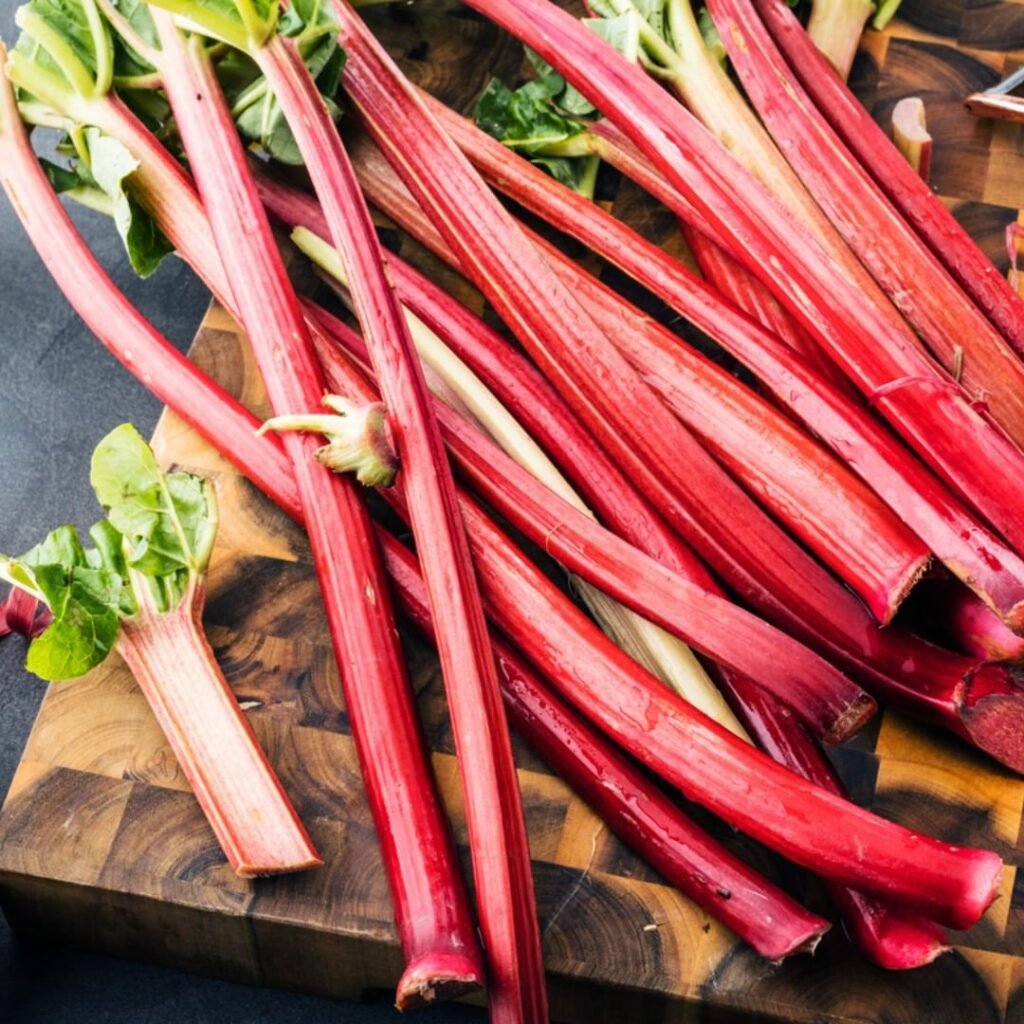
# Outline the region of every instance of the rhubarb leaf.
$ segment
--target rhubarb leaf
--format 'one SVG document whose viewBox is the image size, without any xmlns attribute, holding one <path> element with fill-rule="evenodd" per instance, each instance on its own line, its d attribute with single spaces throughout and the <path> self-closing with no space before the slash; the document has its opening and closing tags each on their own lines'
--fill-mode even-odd
<svg viewBox="0 0 1024 1024">
<path fill-rule="evenodd" d="M 232 62 L 225 68 L 218 68 L 218 76 L 235 118 L 237 127 L 243 136 L 258 143 L 270 157 L 276 161 L 295 166 L 302 165 L 301 155 L 278 103 L 251 61 L 247 57 Z M 338 121 L 342 112 L 332 97 L 337 93 L 345 58 L 344 51 L 337 43 L 335 30 L 322 32 L 306 42 L 299 40 L 299 48 L 306 66 L 314 80 L 332 119 Z M 247 74 L 251 69 L 256 71 L 248 81 Z"/>
<path fill-rule="evenodd" d="M 56 599 L 49 605 L 54 618 L 43 633 L 31 642 L 26 659 L 27 670 L 47 680 L 64 680 L 76 678 L 86 673 L 104 660 L 116 641 L 119 625 L 116 596 L 120 589 L 115 578 L 100 570 L 76 567 L 65 575 L 60 566 L 45 566 L 39 571 L 49 579 L 49 588 Z"/>
<path fill-rule="evenodd" d="M 630 62 L 637 62 L 640 52 L 640 41 L 641 17 L 636 11 L 628 11 L 623 14 L 610 18 L 600 19 L 585 19 L 583 23 L 592 31 L 611 45 Z"/>
<path fill-rule="evenodd" d="M 97 447 L 92 457 L 91 482 L 98 499 L 107 510 L 110 523 L 124 535 L 128 547 L 127 562 L 131 568 L 148 576 L 168 577 L 174 601 L 181 597 L 190 575 L 205 572 L 217 525 L 217 506 L 212 488 L 201 478 L 182 472 L 163 473 L 148 445 L 130 424 L 125 424 L 108 434 Z"/>
<path fill-rule="evenodd" d="M 0 555 L 0 577 L 45 603 L 53 616 L 50 626 L 29 646 L 26 667 L 44 679 L 57 680 L 79 677 L 101 662 L 116 642 L 120 618 L 135 615 L 141 606 L 136 586 L 145 585 L 159 612 L 175 608 L 195 576 L 205 571 L 216 532 L 218 516 L 214 490 L 202 479 L 184 472 L 162 473 L 149 446 L 129 423 L 107 434 L 94 451 L 91 478 L 97 496 L 108 511 L 108 518 L 94 525 L 88 532 L 94 546 L 86 550 L 74 525 L 60 526 L 18 559 Z"/>
<path fill-rule="evenodd" d="M 131 195 L 125 185 L 140 165 L 133 155 L 119 142 L 90 127 L 85 133 L 91 163 L 87 171 L 79 169 L 84 178 L 92 180 L 112 201 L 114 222 L 133 268 L 142 278 L 150 276 L 173 250 L 173 246 L 159 228 L 154 220 Z"/>
<path fill-rule="evenodd" d="M 532 154 L 573 137 L 583 130 L 579 122 L 559 112 L 551 103 L 553 83 L 550 79 L 540 79 L 527 83 L 514 92 L 497 79 L 492 79 L 478 100 L 475 110 L 475 118 L 480 128 L 510 147 Z"/>
<path fill-rule="evenodd" d="M 46 630 L 30 644 L 26 664 L 30 671 L 47 680 L 71 679 L 84 674 L 104 659 L 116 640 L 121 599 L 124 587 L 122 578 L 115 572 L 91 565 L 74 526 L 61 526 L 18 560 L 9 560 L 0 574 L 45 602 L 54 617 Z"/>
</svg>

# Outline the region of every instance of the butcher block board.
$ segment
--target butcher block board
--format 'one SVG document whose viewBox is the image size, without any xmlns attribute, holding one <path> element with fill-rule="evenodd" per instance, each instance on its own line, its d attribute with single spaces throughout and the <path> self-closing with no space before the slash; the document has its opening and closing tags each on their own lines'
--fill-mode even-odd
<svg viewBox="0 0 1024 1024">
<path fill-rule="evenodd" d="M 221 499 L 222 526 L 210 573 L 206 623 L 220 662 L 325 859 L 322 869 L 292 877 L 244 882 L 230 872 L 152 716 L 124 666 L 114 659 L 82 681 L 50 685 L 0 817 L 0 899 L 20 933 L 232 979 L 347 998 L 393 987 L 401 968 L 384 872 L 364 795 L 314 574 L 302 533 L 172 414 L 165 412 L 153 437 L 161 462 L 212 476 Z M 813 958 L 799 957 L 778 967 L 761 960 L 647 869 L 520 743 L 517 748 L 555 1021 L 759 1021 L 1024 1023 L 1024 882 L 1017 884 L 1023 856 L 1024 783 L 957 742 L 888 713 L 834 758 L 857 800 L 892 818 L 952 842 L 992 847 L 1008 861 L 1000 896 L 978 927 L 954 937 L 955 951 L 916 973 L 888 974 L 862 962 L 836 927 Z M 1021 126 L 974 121 L 961 112 L 961 99 L 1024 64 L 1024 4 L 906 0 L 903 19 L 883 35 L 869 34 L 855 72 L 856 87 L 880 118 L 905 94 L 924 95 L 935 140 L 934 184 L 996 260 L 1003 262 L 1002 229 L 1024 203 L 1024 141 Z M 393 52 L 422 84 L 465 110 L 492 73 L 513 80 L 521 66 L 521 50 L 479 17 L 440 0 L 372 12 L 372 19 Z M 437 776 L 466 861 L 464 821 L 441 680 L 433 653 L 409 635 L 406 649 Z M 191 353 L 197 362 L 257 413 L 266 413 L 264 394 L 242 333 L 216 306 L 206 316 Z M 675 246 L 672 220 L 609 173 L 601 182 L 601 201 L 663 244 Z M 713 821 L 712 830 L 811 906 L 829 912 L 816 883 Z M 439 277 L 442 270 L 406 241 L 402 252 Z M 464 299 L 489 316 L 479 297 L 461 286 Z"/>
</svg>

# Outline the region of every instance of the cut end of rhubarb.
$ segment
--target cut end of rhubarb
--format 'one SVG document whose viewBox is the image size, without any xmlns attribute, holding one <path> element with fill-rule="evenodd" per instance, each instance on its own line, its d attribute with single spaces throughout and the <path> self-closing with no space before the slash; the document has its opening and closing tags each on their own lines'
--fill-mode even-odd
<svg viewBox="0 0 1024 1024">
<path fill-rule="evenodd" d="M 1005 670 L 995 665 L 981 667 L 970 679 L 967 692 L 961 706 L 961 718 L 965 731 L 973 743 L 1002 764 L 1024 775 L 1024 690 L 1016 684 Z"/>
<path fill-rule="evenodd" d="M 283 860 L 275 863 L 270 861 L 256 863 L 232 862 L 231 866 L 237 875 L 242 878 L 249 879 L 269 877 L 303 871 L 322 866 L 324 860 L 316 853 L 298 858 Z"/>
<path fill-rule="evenodd" d="M 1001 880 L 1004 866 L 1000 856 L 990 851 L 978 849 L 964 852 L 970 853 L 975 865 L 969 879 L 965 880 L 964 891 L 960 899 L 950 907 L 948 914 L 944 915 L 942 922 L 955 929 L 967 929 L 973 927 L 999 895 Z"/>
<path fill-rule="evenodd" d="M 825 744 L 831 746 L 840 744 L 856 734 L 873 718 L 877 711 L 877 702 L 869 695 L 863 692 L 850 703 L 842 714 L 838 716 L 829 728 L 821 737 L 821 741 Z"/>
<path fill-rule="evenodd" d="M 454 999 L 481 989 L 484 983 L 482 966 L 478 960 L 468 955 L 452 954 L 431 954 L 419 958 L 410 963 L 403 974 L 396 989 L 396 1008 L 403 1012 Z"/>
<path fill-rule="evenodd" d="M 807 915 L 809 924 L 807 931 L 790 937 L 784 946 L 767 940 L 757 946 L 757 950 L 759 954 L 774 963 L 778 963 L 791 956 L 803 954 L 813 955 L 825 934 L 831 929 L 831 922 L 825 919 Z"/>
</svg>

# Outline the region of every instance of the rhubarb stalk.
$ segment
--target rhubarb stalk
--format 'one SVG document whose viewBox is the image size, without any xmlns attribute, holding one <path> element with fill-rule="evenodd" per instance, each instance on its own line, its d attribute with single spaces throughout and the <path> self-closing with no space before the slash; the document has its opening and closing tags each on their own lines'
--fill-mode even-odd
<svg viewBox="0 0 1024 1024">
<path fill-rule="evenodd" d="M 936 900 L 943 901 L 948 895 L 951 905 L 940 916 L 954 916 L 958 921 L 977 914 L 978 894 L 983 889 L 987 892 L 991 885 L 995 862 L 974 852 L 954 851 L 938 843 L 941 862 L 928 869 L 922 883 L 924 889 L 928 891 L 936 869 L 943 888 L 932 891 L 930 896 L 915 896 L 920 876 L 908 858 L 896 863 L 897 870 L 890 881 L 877 883 L 884 889 L 893 884 L 911 902 L 922 899 L 930 905 Z M 255 421 L 247 413 L 228 403 L 222 414 L 234 425 L 217 437 L 208 437 L 230 457 L 240 462 L 252 451 L 259 451 L 252 463 L 244 466 L 261 488 L 275 497 L 290 514 L 301 520 L 301 511 L 287 459 L 279 445 L 254 436 Z M 542 602 L 538 605 L 532 595 L 519 612 L 514 612 L 504 623 L 526 640 L 537 656 L 542 657 L 559 673 L 564 666 L 571 673 L 562 680 L 569 686 L 574 665 L 583 670 L 585 662 L 575 663 L 575 654 L 582 650 L 574 643 L 568 642 L 572 633 L 559 636 L 551 632 L 542 645 L 538 643 L 542 638 L 529 623 L 537 621 L 533 616 L 538 613 L 546 621 L 555 625 L 560 619 L 559 615 L 548 616 L 547 612 L 567 612 L 565 624 L 576 631 L 585 646 L 608 643 L 567 601 L 563 604 L 547 601 L 558 592 L 538 573 L 533 580 L 540 588 L 533 592 Z M 838 847 L 842 848 L 845 865 L 834 869 L 851 875 L 862 871 L 871 876 L 876 876 L 876 840 L 885 843 L 886 836 L 902 844 L 911 835 L 896 827 L 883 824 L 865 812 L 854 810 L 854 818 L 847 818 L 848 805 L 824 797 L 829 809 L 818 806 L 815 797 L 815 806 L 826 813 L 835 826 L 835 834 L 826 837 L 828 848 L 822 851 L 826 862 L 832 863 L 831 853 Z M 763 799 L 772 787 L 764 784 L 764 773 L 758 770 L 764 761 L 752 753 L 747 746 L 722 733 L 727 753 L 739 752 L 741 759 L 753 758 L 753 772 L 749 775 L 744 767 L 738 781 L 730 768 L 717 767 L 707 774 L 702 769 L 694 773 L 698 789 L 720 775 L 723 781 L 728 783 L 730 793 L 725 795 L 725 803 L 732 799 L 742 803 L 747 797 L 730 791 L 737 780 L 742 790 L 748 778 L 753 785 L 754 804 L 760 802 L 761 808 L 778 805 Z M 178 369 L 180 400 L 187 405 L 189 401 L 188 383 L 199 384 L 192 394 L 195 399 L 224 394 L 194 367 L 187 364 Z M 674 756 L 666 760 L 666 768 L 678 775 L 685 775 L 687 766 L 698 767 L 691 759 L 694 753 L 692 745 L 686 740 L 684 731 L 677 737 L 683 741 L 679 749 L 680 761 Z M 645 726 L 629 714 L 621 720 L 626 732 L 632 739 L 632 744 L 641 754 L 646 747 L 642 735 L 655 724 L 653 718 Z M 870 848 L 863 847 L 853 839 L 853 830 L 866 820 L 873 824 L 868 830 L 875 829 Z M 57 243 L 73 240 L 76 236 L 68 221 L 64 226 L 59 219 L 54 219 L 53 227 L 68 229 L 56 231 L 53 236 Z M 802 811 L 791 816 L 772 817 L 771 827 L 786 827 L 807 820 Z M 642 671 L 624 655 L 620 655 L 622 660 L 615 663 L 629 676 L 634 674 L 640 681 L 644 678 Z M 142 359 L 148 359 L 152 353 L 152 345 L 146 335 L 136 335 Z M 599 672 L 594 682 L 598 684 L 595 695 L 607 690 L 608 683 Z M 32 167 L 38 177 L 38 185 L 53 197 L 37 166 Z M 596 658 L 591 669 L 599 669 L 602 656 L 600 650 L 593 650 L 591 655 Z M 647 702 L 635 703 L 627 698 L 623 708 L 648 707 Z M 700 718 L 681 705 L 683 717 L 700 722 Z M 816 842 L 808 835 L 807 854 L 813 858 Z M 593 678 L 592 671 L 577 672 L 577 679 Z M 488 536 L 481 532 L 480 541 L 483 550 L 487 550 Z M 668 730 L 680 729 L 683 721 L 669 722 Z M 806 784 L 797 783 L 798 795 L 807 792 Z M 495 593 L 500 603 L 504 586 L 499 584 Z M 87 305 L 82 294 L 78 293 L 76 305 Z M 847 856 L 852 856 L 854 861 L 863 858 L 863 864 L 849 864 Z M 489 539 L 497 539 L 501 546 L 508 543 L 492 534 Z M 648 759 L 656 762 L 661 755 L 654 753 Z M 652 680 L 649 685 L 658 693 L 658 685 Z M 659 730 L 659 742 L 665 734 Z M 672 703 L 672 697 L 661 698 Z M 917 854 L 925 847 L 917 846 Z M 58 211 L 61 207 L 54 201 Z M 805 827 L 799 824 L 798 831 Z"/>
<path fill-rule="evenodd" d="M 499 634 L 492 631 L 492 641 L 510 723 L 545 761 L 630 846 L 665 879 L 769 959 L 776 960 L 798 952 L 812 952 L 827 925 L 752 872 L 745 864 L 695 826 L 673 802 L 595 729 L 569 708 Z M 433 637 L 422 579 L 413 554 L 381 528 L 378 534 L 398 601 L 419 630 Z"/>
<path fill-rule="evenodd" d="M 0 555 L 0 577 L 47 606 L 53 620 L 29 646 L 26 666 L 46 680 L 73 679 L 85 674 L 115 649 L 131 669 L 232 868 L 244 878 L 315 868 L 321 861 L 221 671 L 201 626 L 205 574 L 217 529 L 217 502 L 210 483 L 185 472 L 162 473 L 149 446 L 128 423 L 112 431 L 99 443 L 92 458 L 91 483 L 108 516 L 89 530 L 94 547 L 86 551 L 74 526 L 60 527 L 19 559 Z"/>
<path fill-rule="evenodd" d="M 848 79 L 867 20 L 875 13 L 876 5 L 870 0 L 813 0 L 810 16 L 807 25 L 807 32 L 814 44 L 844 81 Z"/>
<path fill-rule="evenodd" d="M 489 962 L 489 1000 L 494 1020 L 544 1020 L 547 1014 L 539 931 L 537 926 L 525 825 L 504 714 L 467 546 L 452 492 L 453 486 L 438 432 L 430 414 L 425 383 L 397 301 L 385 276 L 381 254 L 371 222 L 337 132 L 295 45 L 276 34 L 273 18 L 226 40 L 244 48 L 259 66 L 284 113 L 326 211 L 333 239 L 351 273 L 353 299 L 380 377 L 409 498 L 440 639 L 440 653 L 462 773 L 480 919 Z M 218 27 L 199 4 L 166 3 L 217 34 Z M 237 175 L 245 181 L 249 214 L 259 207 L 238 144 Z M 226 263 L 229 240 L 225 235 L 218 244 Z M 294 404 L 282 411 L 303 411 Z M 305 409 L 314 405 L 307 392 Z"/>
<path fill-rule="evenodd" d="M 750 594 L 763 614 L 845 669 L 877 694 L 929 721 L 937 722 L 980 745 L 1008 764 L 1024 763 L 1014 737 L 1021 693 L 1003 674 L 980 670 L 977 663 L 959 659 L 897 630 L 877 631 L 862 605 L 820 571 L 802 552 L 791 547 L 784 559 L 764 553 L 763 570 L 778 581 L 771 590 L 749 589 L 751 540 L 759 533 L 772 544 L 790 542 L 772 530 L 740 490 L 732 490 L 729 498 L 711 498 L 692 514 L 680 503 L 691 500 L 698 481 L 712 489 L 735 486 L 700 449 L 686 451 L 690 461 L 676 474 L 653 474 L 635 460 L 634 451 L 618 446 L 617 456 L 628 465 L 666 516 L 686 535 L 733 588 Z M 435 245 L 436 232 L 423 233 L 424 218 L 407 197 L 388 211 L 427 246 Z M 783 608 L 775 603 L 792 560 L 803 559 L 800 589 L 789 588 L 791 599 Z M 743 557 L 730 558 L 722 546 L 735 539 L 736 517 L 741 511 L 752 515 L 743 529 Z M 805 588 L 810 579 L 828 590 L 828 596 L 809 604 Z M 696 519 L 725 506 L 731 510 L 729 524 Z M 653 431 L 661 441 L 670 435 L 671 425 L 666 424 Z M 639 450 L 650 442 L 649 432 L 634 435 Z M 688 489 L 682 492 L 668 489 L 676 479 L 687 481 Z M 601 432 L 607 423 L 591 417 L 591 429 Z M 599 400 L 614 377 L 605 373 Z M 680 458 L 684 453 L 681 442 L 668 453 Z M 446 245 L 435 250 L 445 259 L 452 256 Z M 521 266 L 528 258 L 528 253 L 519 251 L 516 258 Z M 656 399 L 647 398 L 645 406 L 656 412 Z M 803 606 L 800 618 L 793 614 L 794 606 Z M 613 405 L 606 414 L 613 417 L 618 411 Z M 666 452 L 661 448 L 655 458 L 663 460 Z M 584 416 L 590 411 L 587 405 L 580 405 Z M 578 372 L 583 381 L 589 369 Z M 392 183 L 388 192 L 397 193 Z M 509 258 L 505 265 L 517 265 Z"/>
<path fill-rule="evenodd" d="M 405 307 L 405 313 L 416 348 L 428 369 L 451 391 L 457 403 L 455 411 L 463 411 L 502 448 L 504 452 L 549 489 L 584 514 L 594 518 L 594 514 L 540 447 L 476 374 L 414 313 Z M 581 578 L 573 577 L 573 586 L 607 634 L 649 670 L 670 685 L 674 691 L 739 736 L 744 732 L 696 657 L 683 643 L 652 623 L 630 611 Z M 297 246 L 335 280 L 346 286 L 346 278 L 336 251 L 314 233 L 298 227 L 292 236 Z M 400 294 L 402 277 L 395 275 Z"/>
</svg>

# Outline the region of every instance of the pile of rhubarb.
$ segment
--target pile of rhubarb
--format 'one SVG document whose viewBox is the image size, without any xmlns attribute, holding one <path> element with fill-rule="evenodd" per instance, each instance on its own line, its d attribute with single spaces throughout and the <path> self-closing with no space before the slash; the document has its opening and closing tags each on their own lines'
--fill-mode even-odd
<svg viewBox="0 0 1024 1024">
<path fill-rule="evenodd" d="M 549 0 L 465 0 L 528 49 L 525 81 L 488 83 L 469 119 L 411 85 L 347 0 L 30 0 L 17 14 L 21 37 L 0 55 L 0 181 L 65 297 L 117 359 L 307 530 L 406 962 L 396 1001 L 404 1009 L 484 987 L 494 1020 L 540 1022 L 549 1018 L 527 838 L 509 731 L 516 731 L 651 867 L 769 960 L 812 951 L 831 922 L 801 906 L 688 817 L 681 796 L 821 878 L 850 938 L 872 962 L 895 969 L 925 965 L 948 948 L 944 928 L 970 928 L 995 898 L 1002 865 L 996 854 L 930 839 L 854 805 L 823 749 L 852 737 L 884 704 L 955 735 L 1015 772 L 1024 771 L 1024 691 L 1012 676 L 1024 639 L 1024 304 L 843 83 L 867 19 L 883 24 L 896 5 L 816 0 L 810 15 L 782 0 L 592 0 L 582 21 Z M 128 663 L 166 733 L 231 864 L 247 877 L 317 867 L 319 858 L 217 667 L 201 628 L 203 577 L 218 518 L 210 482 L 166 472 L 127 425 L 100 442 L 91 473 L 106 515 L 86 547 L 69 526 L 0 567 L 13 589 L 0 609 L 0 631 L 31 635 L 27 665 L 46 679 L 76 678 L 115 650 Z M 140 275 L 176 252 L 245 328 L 274 414 L 262 423 L 170 345 L 113 284 L 78 235 L 58 193 L 110 214 Z M 461 775 L 474 894 L 472 905 L 438 795 L 398 639 L 399 623 L 411 623 L 437 645 Z M 627 177 L 678 218 L 682 262 L 594 202 L 597 184 Z M 382 246 L 372 208 L 451 268 L 436 281 Z M 628 278 L 672 311 L 677 331 L 662 325 L 607 282 Z M 297 291 L 281 249 L 290 244 L 317 268 L 318 289 Z M 476 288 L 495 316 L 485 321 L 445 287 Z M 416 550 L 388 531 L 398 515 Z"/>
</svg>

